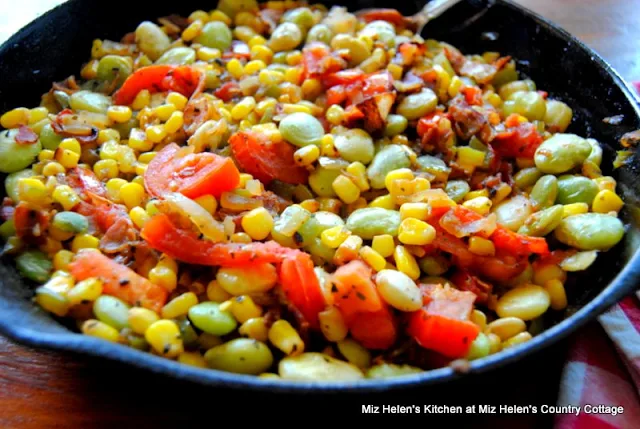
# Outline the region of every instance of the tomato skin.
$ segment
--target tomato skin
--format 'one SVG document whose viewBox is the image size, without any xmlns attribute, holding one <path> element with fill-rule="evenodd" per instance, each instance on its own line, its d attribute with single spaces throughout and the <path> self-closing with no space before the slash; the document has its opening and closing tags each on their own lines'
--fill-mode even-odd
<svg viewBox="0 0 640 429">
<path fill-rule="evenodd" d="M 538 132 L 534 124 L 527 122 L 518 125 L 503 132 L 497 134 L 490 144 L 495 151 L 501 156 L 515 158 L 533 158 L 537 149 L 543 141 L 543 137 Z"/>
<path fill-rule="evenodd" d="M 324 43 L 318 42 L 313 42 L 304 47 L 302 52 L 303 58 L 302 62 L 303 70 L 301 77 L 304 80 L 312 78 L 321 78 L 326 75 L 339 71 L 345 66 L 344 60 L 332 55 L 331 50 Z"/>
<path fill-rule="evenodd" d="M 168 145 L 159 152 L 149 164 L 144 176 L 145 187 L 150 195 L 159 197 L 168 192 L 179 192 L 192 199 L 204 195 L 212 195 L 218 198 L 224 193 L 236 189 L 240 182 L 240 173 L 232 159 L 211 153 L 188 153 L 186 148 L 180 148 L 177 144 L 173 143 Z"/>
<path fill-rule="evenodd" d="M 358 17 L 368 23 L 374 21 L 380 20 L 389 22 L 390 23 L 397 27 L 403 27 L 408 23 L 407 18 L 402 15 L 398 10 L 390 8 L 376 8 L 378 9 L 373 9 L 357 14 Z"/>
<path fill-rule="evenodd" d="M 396 342 L 398 329 L 397 323 L 392 313 L 387 305 L 383 305 L 378 311 L 361 313 L 356 314 L 349 324 L 351 336 L 363 346 L 369 349 L 378 350 L 388 349 Z"/>
<path fill-rule="evenodd" d="M 293 156 L 295 149 L 289 144 L 285 142 L 271 142 L 265 137 L 254 132 L 245 130 L 237 132 L 230 137 L 229 141 L 234 158 L 244 172 L 248 173 L 266 185 L 275 179 L 290 184 L 306 184 L 309 174 L 306 169 L 295 164 Z"/>
<path fill-rule="evenodd" d="M 479 327 L 470 321 L 464 321 L 452 319 L 436 314 L 430 314 L 426 309 L 421 309 L 411 315 L 409 321 L 407 333 L 412 336 L 421 347 L 435 351 L 447 357 L 455 359 L 464 357 L 468 352 L 471 344 L 479 334 Z"/>
<path fill-rule="evenodd" d="M 219 98 L 225 102 L 228 102 L 236 96 L 241 94 L 242 92 L 238 83 L 232 81 L 224 83 L 220 88 L 215 90 L 214 95 Z"/>
<path fill-rule="evenodd" d="M 280 268 L 280 279 L 283 291 L 287 297 L 302 314 L 311 327 L 315 329 L 319 328 L 318 313 L 324 310 L 326 304 L 319 281 L 314 271 L 314 265 L 310 257 L 306 253 L 300 252 L 284 258 Z"/>
<path fill-rule="evenodd" d="M 382 306 L 382 302 L 379 296 L 375 285 L 372 280 L 373 271 L 362 260 L 354 260 L 336 269 L 332 276 L 334 284 L 334 304 L 340 311 L 346 319 L 350 319 L 354 314 L 361 312 L 374 312 L 379 311 Z"/>
<path fill-rule="evenodd" d="M 199 71 L 189 66 L 163 65 L 152 65 L 139 69 L 127 78 L 119 90 L 117 90 L 113 97 L 114 104 L 119 105 L 127 105 L 131 104 L 139 92 L 146 89 L 153 93 L 158 92 L 171 91 L 178 92 L 187 97 L 191 97 L 198 87 L 203 77 Z"/>
</svg>

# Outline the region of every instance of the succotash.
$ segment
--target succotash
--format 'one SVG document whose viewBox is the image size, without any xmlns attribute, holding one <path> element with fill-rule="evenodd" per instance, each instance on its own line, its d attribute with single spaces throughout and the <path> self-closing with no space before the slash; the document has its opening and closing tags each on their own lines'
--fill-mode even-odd
<svg viewBox="0 0 640 429">
<path fill-rule="evenodd" d="M 285 1 L 222 0 L 213 11 L 198 10 L 183 19 L 169 17 L 142 23 L 119 40 L 94 40 L 89 59 L 75 75 L 52 85 L 37 107 L 17 107 L 1 115 L 0 170 L 5 173 L 6 196 L 1 209 L 4 252 L 27 280 L 36 283 L 34 301 L 57 318 L 75 320 L 78 332 L 192 366 L 276 379 L 314 381 L 393 377 L 445 366 L 455 359 L 477 360 L 528 341 L 543 329 L 545 315 L 564 311 L 571 300 L 565 286 L 575 271 L 585 270 L 625 236 L 618 214 L 625 204 L 616 193 L 616 179 L 601 172 L 602 150 L 598 140 L 569 133 L 573 109 L 520 75 L 514 59 L 496 52 L 464 53 L 448 44 L 418 36 L 412 21 L 391 8 L 350 13 L 344 8 Z"/>
</svg>

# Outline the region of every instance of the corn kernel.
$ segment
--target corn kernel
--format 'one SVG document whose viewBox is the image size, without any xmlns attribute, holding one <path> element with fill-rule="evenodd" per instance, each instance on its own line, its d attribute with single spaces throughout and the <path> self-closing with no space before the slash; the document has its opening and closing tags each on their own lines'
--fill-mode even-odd
<svg viewBox="0 0 640 429">
<path fill-rule="evenodd" d="M 392 210 L 396 209 L 396 205 L 393 198 L 390 194 L 382 196 L 376 198 L 369 203 L 369 207 L 377 207 Z"/>
<path fill-rule="evenodd" d="M 363 246 L 359 252 L 361 258 L 372 268 L 377 272 L 383 270 L 386 266 L 386 261 L 384 257 L 370 247 L 368 246 Z"/>
<path fill-rule="evenodd" d="M 385 258 L 392 256 L 394 252 L 395 248 L 395 244 L 393 236 L 386 234 L 382 235 L 378 235 L 373 237 L 372 242 L 372 249 Z"/>
<path fill-rule="evenodd" d="M 403 70 L 402 66 L 393 63 L 389 63 L 387 67 L 387 69 L 391 74 L 393 76 L 394 80 L 401 80 L 402 78 Z"/>
<path fill-rule="evenodd" d="M 119 338 L 119 334 L 118 330 L 111 326 L 98 320 L 90 319 L 85 321 L 82 325 L 81 330 L 83 334 L 99 338 L 108 341 L 113 342 L 117 342 Z"/>
<path fill-rule="evenodd" d="M 173 134 L 179 131 L 182 127 L 184 123 L 184 119 L 183 112 L 177 111 L 171 115 L 164 125 L 164 129 L 167 134 Z"/>
<path fill-rule="evenodd" d="M 288 65 L 293 66 L 300 64 L 303 58 L 301 51 L 297 50 L 293 50 L 293 51 L 288 52 L 286 56 L 286 61 Z"/>
<path fill-rule="evenodd" d="M 118 131 L 114 129 L 103 129 L 98 132 L 98 143 L 101 144 L 112 140 L 116 142 L 120 142 L 120 135 Z"/>
<path fill-rule="evenodd" d="M 260 71 L 258 77 L 260 83 L 265 86 L 280 85 L 285 79 L 285 74 L 280 72 L 272 70 L 264 69 Z"/>
<path fill-rule="evenodd" d="M 30 109 L 29 114 L 29 125 L 33 125 L 47 118 L 47 117 L 49 113 L 48 109 L 45 107 L 36 107 L 38 108 L 34 108 Z"/>
<path fill-rule="evenodd" d="M 461 88 L 463 85 L 463 81 L 458 76 L 454 76 L 451 80 L 451 81 L 447 90 L 448 95 L 452 98 L 456 96 L 459 92 Z"/>
<path fill-rule="evenodd" d="M 96 162 L 93 167 L 93 170 L 99 180 L 111 179 L 118 176 L 118 166 L 116 161 L 112 159 L 104 159 Z"/>
<path fill-rule="evenodd" d="M 188 27 L 183 30 L 181 36 L 184 41 L 191 41 L 200 35 L 203 27 L 203 21 L 197 19 L 191 23 Z"/>
<path fill-rule="evenodd" d="M 55 157 L 55 152 L 51 150 L 47 150 L 45 149 L 38 154 L 38 161 L 42 161 L 40 162 L 51 160 Z"/>
<path fill-rule="evenodd" d="M 158 152 L 147 152 L 140 154 L 138 158 L 138 162 L 145 164 L 147 164 L 151 162 L 155 157 L 157 153 Z"/>
<path fill-rule="evenodd" d="M 71 151 L 79 155 L 81 154 L 81 148 L 80 144 L 77 139 L 73 138 L 65 138 L 60 143 L 58 148 L 60 148 Z"/>
<path fill-rule="evenodd" d="M 264 61 L 260 60 L 252 60 L 247 63 L 244 68 L 244 73 L 247 75 L 251 75 L 257 73 L 262 70 L 266 68 L 266 65 Z"/>
<path fill-rule="evenodd" d="M 493 204 L 497 204 L 502 201 L 508 196 L 510 195 L 512 191 L 512 187 L 508 185 L 505 183 L 501 183 L 496 191 L 494 195 L 491 199 Z M 465 200 L 467 199 L 465 196 Z"/>
<path fill-rule="evenodd" d="M 60 163 L 56 162 L 50 162 L 42 169 L 42 174 L 47 177 L 59 175 L 57 174 L 64 174 L 66 170 Z"/>
<path fill-rule="evenodd" d="M 196 351 L 192 352 L 188 352 L 184 351 L 185 352 L 180 353 L 177 359 L 178 362 L 185 365 L 201 368 L 208 368 L 206 361 L 200 353 Z"/>
<path fill-rule="evenodd" d="M 165 266 L 158 265 L 150 270 L 148 274 L 148 278 L 151 282 L 164 288 L 169 291 L 173 291 L 177 286 L 177 272 Z"/>
<path fill-rule="evenodd" d="M 154 350 L 154 351 L 163 356 L 171 358 L 177 356 L 184 351 L 183 344 L 178 326 L 176 323 L 170 320 L 158 320 L 151 325 L 145 332 L 145 338 Z"/>
<path fill-rule="evenodd" d="M 146 107 L 150 104 L 151 96 L 149 90 L 144 89 L 137 94 L 134 100 L 131 105 L 132 109 L 137 111 L 141 110 Z"/>
<path fill-rule="evenodd" d="M 74 257 L 74 253 L 68 250 L 60 250 L 54 255 L 53 260 L 53 266 L 55 270 L 68 271 L 68 267 Z"/>
<path fill-rule="evenodd" d="M 141 207 L 134 207 L 130 210 L 129 215 L 134 225 L 140 229 L 142 229 L 146 223 L 150 218 L 145 209 Z"/>
<path fill-rule="evenodd" d="M 77 283 L 72 289 L 67 292 L 67 298 L 71 306 L 85 302 L 93 302 L 103 293 L 103 282 L 97 278 L 89 278 Z"/>
<path fill-rule="evenodd" d="M 336 307 L 331 306 L 318 314 L 318 318 L 320 323 L 320 327 L 323 334 L 328 341 L 335 342 L 344 340 L 348 334 L 349 329 L 341 313 Z"/>
<path fill-rule="evenodd" d="M 300 83 L 301 73 L 301 69 L 300 69 L 296 67 L 291 67 L 285 71 L 285 80 L 290 83 L 297 85 Z"/>
<path fill-rule="evenodd" d="M 238 331 L 242 335 L 251 338 L 255 340 L 264 342 L 268 340 L 268 329 L 266 325 L 264 317 L 254 317 L 256 318 L 251 318 L 243 322 Z"/>
<path fill-rule="evenodd" d="M 234 58 L 228 62 L 226 67 L 228 72 L 235 78 L 238 79 L 242 77 L 244 73 L 244 69 L 241 63 L 238 59 Z"/>
<path fill-rule="evenodd" d="M 593 179 L 596 183 L 598 186 L 600 190 L 611 190 L 609 191 L 615 192 L 615 191 L 617 184 L 616 180 L 613 177 L 609 176 L 602 176 L 604 177 L 600 177 Z"/>
<path fill-rule="evenodd" d="M 311 79 L 305 79 L 301 86 L 302 95 L 305 100 L 313 100 L 317 98 L 321 94 L 323 89 L 321 82 L 317 79 L 313 78 Z"/>
<path fill-rule="evenodd" d="M 171 104 L 177 109 L 175 110 L 181 111 L 185 108 L 188 101 L 188 99 L 183 95 L 177 92 L 171 92 L 167 95 L 166 102 L 166 103 Z"/>
<path fill-rule="evenodd" d="M 337 265 L 341 265 L 346 263 L 357 258 L 360 250 L 362 246 L 363 242 L 362 238 L 356 235 L 350 235 L 337 249 L 334 255 L 333 262 Z"/>
<path fill-rule="evenodd" d="M 321 152 L 322 156 L 333 157 L 337 157 L 338 153 L 334 145 L 334 139 L 333 135 L 329 134 L 325 134 L 322 138 L 320 144 Z"/>
<path fill-rule="evenodd" d="M 610 190 L 606 189 L 600 191 L 595 197 L 592 203 L 592 211 L 596 213 L 601 213 L 618 212 L 623 208 L 624 204 L 623 200 L 614 192 Z"/>
<path fill-rule="evenodd" d="M 116 160 L 119 155 L 120 151 L 120 144 L 116 141 L 112 140 L 108 141 L 101 145 L 100 150 L 100 158 L 103 160 L 109 159 Z M 133 135 L 133 130 L 132 133 Z"/>
<path fill-rule="evenodd" d="M 23 107 L 19 107 L 9 111 L 3 114 L 0 118 L 0 124 L 4 129 L 16 128 L 22 125 L 26 125 L 29 123 L 29 119 L 30 113 L 29 109 Z"/>
<path fill-rule="evenodd" d="M 210 18 L 209 13 L 203 10 L 196 10 L 189 15 L 188 20 L 191 23 L 198 21 L 204 23 L 208 22 Z"/>
<path fill-rule="evenodd" d="M 488 214 L 492 206 L 492 202 L 489 198 L 481 196 L 468 200 L 463 203 L 463 206 L 474 211 L 479 214 L 484 215 Z"/>
<path fill-rule="evenodd" d="M 299 203 L 301 207 L 310 212 L 313 213 L 317 212 L 320 208 L 320 203 L 314 199 L 308 199 Z"/>
<path fill-rule="evenodd" d="M 294 160 L 297 165 L 304 166 L 308 166 L 314 163 L 320 156 L 320 150 L 318 146 L 312 145 L 308 145 L 299 149 L 294 152 Z"/>
<path fill-rule="evenodd" d="M 268 42 L 265 38 L 260 35 L 256 35 L 251 38 L 248 43 L 249 47 L 252 48 L 255 46 L 262 45 L 264 45 Z"/>
<path fill-rule="evenodd" d="M 346 172 L 350 178 L 362 192 L 368 191 L 370 188 L 366 172 L 366 167 L 360 162 L 353 162 L 346 168 Z"/>
<path fill-rule="evenodd" d="M 399 241 L 408 245 L 421 245 L 419 246 L 430 244 L 436 238 L 436 230 L 429 224 L 420 220 L 412 218 L 408 218 L 403 220 L 400 226 L 398 236 Z"/>
<path fill-rule="evenodd" d="M 332 187 L 335 192 L 342 201 L 347 204 L 353 203 L 355 201 L 360 197 L 360 189 L 347 177 L 343 175 L 339 175 L 332 183 Z"/>
<path fill-rule="evenodd" d="M 304 352 L 305 345 L 297 331 L 293 328 L 289 322 L 283 319 L 280 319 L 273 323 L 273 324 L 269 330 L 268 335 L 269 341 L 277 348 L 289 356 L 295 356 Z"/>
<path fill-rule="evenodd" d="M 342 206 L 342 202 L 339 199 L 322 197 L 317 199 L 320 204 L 319 211 L 327 211 L 335 214 L 339 213 Z"/>
<path fill-rule="evenodd" d="M 209 20 L 212 21 L 218 21 L 223 22 L 229 26 L 233 23 L 229 16 L 222 11 L 217 9 L 212 11 L 211 11 L 209 15 Z"/>
<path fill-rule="evenodd" d="M 405 203 L 400 206 L 401 219 L 406 219 L 411 218 L 420 220 L 425 221 L 429 216 L 429 205 L 426 203 Z"/>
<path fill-rule="evenodd" d="M 120 192 L 121 188 L 128 183 L 126 180 L 118 178 L 114 178 L 107 181 L 106 186 L 107 193 L 110 199 L 115 202 L 119 203 L 122 202 Z"/>
<path fill-rule="evenodd" d="M 407 168 L 400 168 L 402 169 L 397 169 L 389 172 L 385 177 L 385 187 L 391 192 L 392 185 L 395 180 L 399 180 L 403 179 L 410 180 L 414 178 L 413 172 Z"/>
<path fill-rule="evenodd" d="M 198 304 L 198 299 L 196 295 L 192 292 L 186 292 L 176 297 L 163 306 L 161 312 L 162 318 L 167 319 L 173 319 L 187 314 L 190 308 Z"/>
<path fill-rule="evenodd" d="M 231 110 L 231 115 L 233 119 L 237 121 L 246 118 L 253 110 L 256 106 L 255 99 L 252 96 L 246 97 L 234 106 Z"/>
<path fill-rule="evenodd" d="M 273 228 L 274 222 L 272 215 L 263 207 L 252 209 L 250 212 L 243 216 L 241 223 L 244 230 L 253 240 L 262 240 L 267 237 Z"/>
<path fill-rule="evenodd" d="M 250 53 L 252 60 L 260 60 L 268 64 L 272 62 L 273 56 L 273 51 L 268 47 L 264 45 L 255 45 L 251 46 Z"/>
<path fill-rule="evenodd" d="M 158 143 L 162 141 L 167 135 L 167 133 L 163 126 L 159 125 L 155 125 L 147 128 L 145 132 L 145 135 L 148 140 L 154 143 Z"/>
<path fill-rule="evenodd" d="M 176 111 L 176 107 L 172 104 L 170 103 L 166 103 L 168 104 L 163 104 L 154 108 L 153 111 L 156 117 L 162 121 L 167 121 L 172 114 Z"/>
<path fill-rule="evenodd" d="M 587 213 L 589 210 L 588 204 L 584 203 L 574 203 L 568 204 L 563 206 L 563 218 L 574 215 Z"/>
<path fill-rule="evenodd" d="M 82 249 L 97 249 L 99 245 L 100 240 L 97 238 L 88 234 L 78 234 L 72 241 L 71 246 L 71 250 L 75 253 Z"/>
<path fill-rule="evenodd" d="M 48 197 L 48 192 L 44 183 L 36 178 L 23 178 L 18 181 L 18 196 L 20 200 L 39 205 L 43 205 L 47 203 Z"/>
<path fill-rule="evenodd" d="M 471 312 L 470 317 L 470 321 L 478 326 L 482 332 L 485 328 L 487 324 L 487 317 L 482 311 L 475 309 Z"/>
<path fill-rule="evenodd" d="M 252 242 L 252 241 L 251 237 L 247 234 L 243 232 L 239 232 L 231 235 L 230 240 L 231 242 L 236 243 L 245 243 L 247 244 Z"/>
<path fill-rule="evenodd" d="M 244 295 L 235 297 L 232 301 L 231 300 L 232 304 L 230 310 L 235 319 L 240 323 L 243 323 L 253 318 L 259 318 L 262 314 L 262 309 L 257 305 L 255 303 L 249 295 Z"/>
<path fill-rule="evenodd" d="M 128 321 L 130 326 L 133 331 L 138 334 L 143 335 L 149 327 L 154 323 L 159 320 L 158 315 L 153 311 L 145 308 L 139 307 L 134 307 L 129 309 L 128 316 Z"/>
<path fill-rule="evenodd" d="M 107 115 L 110 120 L 116 123 L 125 123 L 129 121 L 132 116 L 132 112 L 130 107 L 126 106 L 110 106 L 107 111 Z"/>
<path fill-rule="evenodd" d="M 495 246 L 492 241 L 486 239 L 481 237 L 474 236 L 469 239 L 469 251 L 477 255 L 484 256 L 491 256 L 495 255 Z"/>
<path fill-rule="evenodd" d="M 219 284 L 216 280 L 212 280 L 212 281 L 208 283 L 206 291 L 207 296 L 208 300 L 220 303 L 228 300 L 233 296 L 225 291 Z"/>
<path fill-rule="evenodd" d="M 489 197 L 489 192 L 487 188 L 479 190 L 469 192 L 465 195 L 464 200 L 466 201 L 471 200 L 478 197 Z"/>
<path fill-rule="evenodd" d="M 550 305 L 552 309 L 558 311 L 563 310 L 567 307 L 568 303 L 565 288 L 562 281 L 555 279 L 551 279 L 544 284 L 544 289 L 548 292 L 550 299 Z"/>
<path fill-rule="evenodd" d="M 416 260 L 412 254 L 402 245 L 398 245 L 395 249 L 393 256 L 397 269 L 405 274 L 415 281 L 419 278 L 420 274 L 420 269 L 418 264 Z"/>
<path fill-rule="evenodd" d="M 552 264 L 546 264 L 538 266 L 534 265 L 533 280 L 533 284 L 544 286 L 548 281 L 556 279 L 564 283 L 566 279 L 567 274 L 558 265 Z"/>
<path fill-rule="evenodd" d="M 329 228 L 323 231 L 320 236 L 322 244 L 332 249 L 338 248 L 352 233 L 343 226 L 338 225 L 334 227 Z"/>
<path fill-rule="evenodd" d="M 80 155 L 77 153 L 67 149 L 58 148 L 55 152 L 55 157 L 56 161 L 60 163 L 64 167 L 68 169 L 73 168 L 77 166 L 80 158 Z"/>
</svg>

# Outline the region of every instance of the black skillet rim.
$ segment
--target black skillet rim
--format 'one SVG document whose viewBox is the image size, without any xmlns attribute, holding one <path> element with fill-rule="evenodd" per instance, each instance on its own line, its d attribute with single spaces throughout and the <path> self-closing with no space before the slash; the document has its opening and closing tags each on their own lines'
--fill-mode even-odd
<svg viewBox="0 0 640 429">
<path fill-rule="evenodd" d="M 71 332 L 62 334 L 43 333 L 12 325 L 10 321 L 0 318 L 0 333 L 21 344 L 51 350 L 69 351 L 119 362 L 180 380 L 192 382 L 205 386 L 278 393 L 369 393 L 389 391 L 405 388 L 427 386 L 462 379 L 468 376 L 482 374 L 533 355 L 565 338 L 602 313 L 629 293 L 640 280 L 640 249 L 638 249 L 619 273 L 596 297 L 571 316 L 522 345 L 476 361 L 472 361 L 464 374 L 447 367 L 423 372 L 418 374 L 380 380 L 363 380 L 356 382 L 300 382 L 266 379 L 250 376 L 188 366 L 122 345 L 107 343 L 102 340 Z M 552 34 L 575 44 L 578 48 L 590 54 L 594 62 L 607 73 L 621 90 L 632 105 L 636 115 L 640 117 L 639 100 L 629 85 L 600 55 L 557 25 L 524 7 L 507 0 L 495 1 L 515 10 L 533 20 Z M 3 45 L 15 43 L 41 20 L 54 10 L 65 6 L 66 1 L 37 18 L 13 35 Z"/>
</svg>

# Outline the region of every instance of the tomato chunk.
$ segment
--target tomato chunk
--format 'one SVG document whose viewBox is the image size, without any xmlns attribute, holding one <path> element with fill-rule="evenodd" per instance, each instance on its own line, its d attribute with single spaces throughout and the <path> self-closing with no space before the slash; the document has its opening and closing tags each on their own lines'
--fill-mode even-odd
<svg viewBox="0 0 640 429">
<path fill-rule="evenodd" d="M 302 314 L 311 327 L 317 329 L 319 326 L 318 315 L 325 307 L 325 299 L 318 279 L 314 271 L 314 265 L 308 254 L 299 252 L 283 259 L 280 269 L 280 279 L 283 290 L 287 297 Z"/>
<path fill-rule="evenodd" d="M 119 105 L 127 105 L 132 103 L 139 92 L 146 89 L 153 93 L 158 92 L 172 91 L 178 92 L 189 98 L 197 89 L 203 76 L 199 71 L 192 67 L 183 65 L 179 66 L 173 65 L 151 65 L 139 69 L 127 78 L 119 90 L 117 90 L 113 97 L 114 104 Z"/>
<path fill-rule="evenodd" d="M 381 309 L 382 303 L 377 291 L 376 287 L 372 280 L 372 269 L 362 261 L 358 260 L 354 260 L 340 267 L 334 272 L 333 277 L 335 289 L 333 293 L 334 297 L 334 303 L 347 319 L 359 312 L 375 312 Z"/>
<path fill-rule="evenodd" d="M 117 297 L 132 305 L 138 305 L 159 313 L 167 300 L 168 292 L 165 288 L 154 284 L 127 267 L 98 252 L 92 251 L 80 251 L 69 265 L 71 273 L 78 282 L 95 276 L 103 281 L 103 293 Z"/>
<path fill-rule="evenodd" d="M 358 313 L 349 324 L 350 332 L 352 337 L 365 347 L 371 349 L 386 349 L 392 346 L 395 342 L 397 338 L 397 324 L 391 311 L 385 304 L 379 310 L 374 312 Z"/>
<path fill-rule="evenodd" d="M 542 142 L 543 138 L 537 130 L 533 123 L 527 122 L 518 125 L 503 132 L 497 134 L 490 144 L 495 151 L 501 156 L 515 158 L 515 157 L 526 158 L 533 158 L 535 152 Z"/>
<path fill-rule="evenodd" d="M 149 164 L 144 176 L 145 186 L 150 195 L 159 197 L 168 192 L 178 192 L 190 198 L 196 198 L 203 195 L 213 195 L 218 198 L 224 192 L 232 191 L 240 184 L 240 173 L 232 159 L 211 153 L 190 153 L 188 148 L 180 148 L 177 144 L 173 143 L 168 145 L 159 152 Z"/>
</svg>

